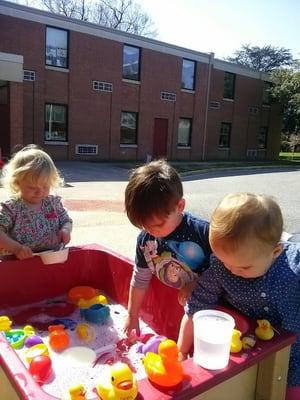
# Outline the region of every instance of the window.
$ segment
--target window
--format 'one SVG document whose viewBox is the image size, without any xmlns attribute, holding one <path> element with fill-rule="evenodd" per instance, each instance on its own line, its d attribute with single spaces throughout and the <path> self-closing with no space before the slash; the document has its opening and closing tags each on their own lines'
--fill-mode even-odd
<svg viewBox="0 0 300 400">
<path fill-rule="evenodd" d="M 45 141 L 56 141 L 67 142 L 67 106 L 65 105 L 50 104 L 46 104 L 45 109 Z"/>
<path fill-rule="evenodd" d="M 179 120 L 178 127 L 178 131 L 177 146 L 180 147 L 189 147 L 191 144 L 191 138 L 192 124 L 192 120 L 187 118 L 180 118 Z"/>
<path fill-rule="evenodd" d="M 112 83 L 106 82 L 96 81 L 92 81 L 94 91 L 100 91 L 111 92 L 113 91 L 113 87 Z"/>
<path fill-rule="evenodd" d="M 176 95 L 175 93 L 165 92 L 161 92 L 161 100 L 171 101 L 175 102 L 176 100 Z"/>
<path fill-rule="evenodd" d="M 62 29 L 47 27 L 46 30 L 46 65 L 54 66 L 55 67 L 68 68 L 68 31 Z"/>
<path fill-rule="evenodd" d="M 231 123 L 227 123 L 223 122 L 222 121 L 221 126 L 219 141 L 219 148 L 230 148 L 230 144 L 231 128 Z"/>
<path fill-rule="evenodd" d="M 123 52 L 123 78 L 126 79 L 138 81 L 140 80 L 140 49 L 137 47 L 130 46 L 128 45 L 124 45 Z"/>
<path fill-rule="evenodd" d="M 224 79 L 224 87 L 223 98 L 228 99 L 234 99 L 235 87 L 235 83 L 236 75 L 232 73 L 228 72 L 225 72 Z"/>
<path fill-rule="evenodd" d="M 195 61 L 187 60 L 188 59 L 183 59 L 182 70 L 182 81 L 181 85 L 182 89 L 193 90 L 194 90 L 195 86 L 195 73 L 196 65 Z"/>
<path fill-rule="evenodd" d="M 122 112 L 121 115 L 121 129 L 120 140 L 120 144 L 127 145 L 136 145 L 137 143 L 137 127 L 138 113 L 132 112 Z"/>
<path fill-rule="evenodd" d="M 271 99 L 270 89 L 272 88 L 272 84 L 273 83 L 264 81 L 263 84 L 263 96 L 262 101 L 264 105 L 270 105 Z"/>
<path fill-rule="evenodd" d="M 23 70 L 23 80 L 26 81 L 35 81 L 35 71 L 27 70 Z"/>
<path fill-rule="evenodd" d="M 268 128 L 268 127 L 263 126 L 265 127 L 260 127 L 260 131 L 258 137 L 258 149 L 265 149 L 267 148 L 267 144 Z"/>
</svg>

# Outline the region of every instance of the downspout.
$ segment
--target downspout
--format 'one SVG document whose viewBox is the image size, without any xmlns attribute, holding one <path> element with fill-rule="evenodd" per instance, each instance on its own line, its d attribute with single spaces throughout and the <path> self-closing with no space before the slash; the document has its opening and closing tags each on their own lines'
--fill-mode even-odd
<svg viewBox="0 0 300 400">
<path fill-rule="evenodd" d="M 204 129 L 203 143 L 202 150 L 202 161 L 205 161 L 206 146 L 207 132 L 208 113 L 210 96 L 211 76 L 212 68 L 213 66 L 214 54 L 212 51 L 209 55 L 209 60 L 207 84 L 206 106 L 205 109 Z"/>
</svg>

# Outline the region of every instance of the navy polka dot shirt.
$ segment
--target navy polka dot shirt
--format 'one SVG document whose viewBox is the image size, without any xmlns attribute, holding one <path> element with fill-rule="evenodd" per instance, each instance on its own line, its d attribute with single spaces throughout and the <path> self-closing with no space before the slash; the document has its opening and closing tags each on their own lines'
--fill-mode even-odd
<svg viewBox="0 0 300 400">
<path fill-rule="evenodd" d="M 185 312 L 189 315 L 193 315 L 197 310 L 212 308 L 222 299 L 224 299 L 235 308 L 251 318 L 258 319 L 266 319 L 270 321 L 272 325 L 281 327 L 297 334 L 297 341 L 292 347 L 290 359 L 288 381 L 289 386 L 296 386 L 300 385 L 300 243 L 291 243 L 283 242 L 284 250 L 271 266 L 265 275 L 261 277 L 247 279 L 234 275 L 224 266 L 222 262 L 213 255 L 211 257 L 211 265 L 209 269 L 203 272 L 196 287 L 193 292 L 191 297 L 185 308 Z"/>
</svg>

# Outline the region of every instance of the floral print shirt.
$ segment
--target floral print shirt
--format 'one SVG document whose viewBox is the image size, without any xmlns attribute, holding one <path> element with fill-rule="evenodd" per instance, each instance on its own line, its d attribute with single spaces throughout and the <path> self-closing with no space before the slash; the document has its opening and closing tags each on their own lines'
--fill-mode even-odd
<svg viewBox="0 0 300 400">
<path fill-rule="evenodd" d="M 37 210 L 30 209 L 22 199 L 11 199 L 5 202 L 1 203 L 0 214 L 0 229 L 16 241 L 31 248 L 35 252 L 52 249 L 59 245 L 59 241 L 57 236 L 58 232 L 65 223 L 72 221 L 63 205 L 59 196 L 50 195 L 42 201 L 41 209 Z"/>
</svg>

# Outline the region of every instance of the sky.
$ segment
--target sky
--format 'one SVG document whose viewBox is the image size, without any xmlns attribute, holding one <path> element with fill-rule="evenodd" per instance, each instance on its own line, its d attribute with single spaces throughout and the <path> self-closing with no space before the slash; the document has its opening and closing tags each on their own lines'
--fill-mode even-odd
<svg viewBox="0 0 300 400">
<path fill-rule="evenodd" d="M 138 0 L 143 9 L 150 15 L 154 22 L 158 33 L 155 39 L 202 52 L 215 52 L 215 57 L 220 59 L 230 56 L 244 44 L 261 47 L 268 45 L 289 49 L 294 58 L 300 59 L 300 0 L 191 0 Z"/>
</svg>

